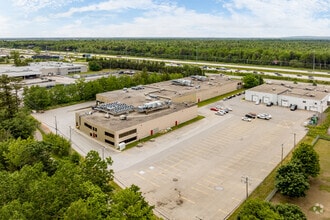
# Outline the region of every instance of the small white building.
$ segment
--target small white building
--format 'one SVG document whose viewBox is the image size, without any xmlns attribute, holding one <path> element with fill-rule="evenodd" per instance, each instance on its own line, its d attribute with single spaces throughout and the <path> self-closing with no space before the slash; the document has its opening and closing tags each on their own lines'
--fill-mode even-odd
<svg viewBox="0 0 330 220">
<path fill-rule="evenodd" d="M 245 100 L 262 103 L 267 103 L 271 102 L 275 105 L 286 107 L 289 107 L 294 104 L 297 105 L 297 109 L 302 109 L 310 111 L 320 112 L 320 113 L 325 111 L 329 105 L 330 93 L 330 87 L 323 85 L 313 86 L 309 84 L 295 84 L 287 82 L 285 83 L 280 83 L 264 84 L 250 89 L 245 92 Z"/>
</svg>

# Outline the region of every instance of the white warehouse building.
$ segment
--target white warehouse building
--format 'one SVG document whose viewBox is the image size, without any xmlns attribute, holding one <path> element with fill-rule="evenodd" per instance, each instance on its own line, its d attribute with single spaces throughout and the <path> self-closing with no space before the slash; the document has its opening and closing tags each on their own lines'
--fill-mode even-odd
<svg viewBox="0 0 330 220">
<path fill-rule="evenodd" d="M 275 105 L 285 107 L 289 107 L 292 105 L 297 105 L 297 109 L 300 109 L 322 113 L 327 109 L 330 104 L 330 87 L 325 85 L 321 85 L 315 86 L 308 84 L 295 84 L 288 82 L 284 83 L 277 83 L 265 84 L 246 90 L 245 95 L 245 100 L 249 101 L 253 101 L 257 103 L 267 103 L 271 102 Z"/>
</svg>

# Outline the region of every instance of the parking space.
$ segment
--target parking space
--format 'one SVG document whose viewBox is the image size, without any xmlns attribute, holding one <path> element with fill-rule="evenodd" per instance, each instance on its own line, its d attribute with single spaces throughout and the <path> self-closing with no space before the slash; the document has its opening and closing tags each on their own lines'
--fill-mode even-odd
<svg viewBox="0 0 330 220">
<path fill-rule="evenodd" d="M 242 177 L 249 176 L 249 193 L 258 186 L 269 173 L 281 160 L 281 145 L 285 156 L 292 148 L 295 134 L 297 141 L 305 135 L 306 131 L 302 124 L 313 113 L 305 111 L 298 111 L 292 112 L 288 109 L 275 106 L 256 105 L 242 100 L 242 95 L 229 100 L 213 104 L 199 109 L 201 114 L 207 116 L 203 120 L 161 137 L 154 142 L 146 143 L 143 148 L 149 149 L 154 148 L 164 148 L 158 152 L 131 166 L 117 171 L 115 175 L 126 185 L 135 184 L 139 186 L 147 200 L 152 204 L 156 206 L 156 210 L 163 214 L 163 217 L 170 219 L 224 219 L 246 196 L 246 185 L 242 181 Z M 242 115 L 248 112 L 260 113 L 265 112 L 271 114 L 273 118 L 269 120 L 259 119 L 253 119 L 250 123 L 241 120 Z M 234 110 L 223 116 L 216 115 L 209 108 L 219 104 L 230 107 Z"/>
</svg>

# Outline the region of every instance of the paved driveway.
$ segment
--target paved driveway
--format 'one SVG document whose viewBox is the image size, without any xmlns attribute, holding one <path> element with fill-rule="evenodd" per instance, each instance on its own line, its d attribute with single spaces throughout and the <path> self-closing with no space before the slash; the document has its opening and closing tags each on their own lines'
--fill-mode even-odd
<svg viewBox="0 0 330 220">
<path fill-rule="evenodd" d="M 276 106 L 268 107 L 245 101 L 244 102 L 241 96 L 198 109 L 201 115 L 207 116 L 203 120 L 157 138 L 154 142 L 148 142 L 139 148 L 135 148 L 122 152 L 118 152 L 114 150 L 104 149 L 105 156 L 111 156 L 114 161 L 113 167 L 116 180 L 125 186 L 133 184 L 138 185 L 149 203 L 156 206 L 156 212 L 166 219 L 223 219 L 246 198 L 246 186 L 248 186 L 248 193 L 252 192 L 281 160 L 282 145 L 284 156 L 293 148 L 294 134 L 297 142 L 305 135 L 306 131 L 302 124 L 313 113 L 300 110 L 292 112 L 288 109 Z M 74 143 L 80 143 L 73 146 L 84 155 L 90 149 L 95 149 L 101 153 L 103 148 L 101 144 L 94 141 L 86 141 L 86 137 L 82 135 L 77 131 L 73 131 L 72 139 Z M 36 116 L 55 120 L 48 114 L 72 114 L 72 117 L 65 117 L 65 124 L 57 116 L 58 126 L 63 123 L 63 131 L 66 126 L 66 136 L 68 137 L 68 126 L 74 126 L 73 111 L 78 107 L 54 110 Z M 254 112 L 258 113 L 265 112 L 272 115 L 273 119 L 269 120 L 255 119 L 250 122 L 241 121 L 241 117 L 248 112 Z M 234 110 L 225 116 L 218 116 L 208 109 L 217 104 L 222 104 L 230 107 Z M 243 182 L 248 179 L 248 185 Z"/>
</svg>

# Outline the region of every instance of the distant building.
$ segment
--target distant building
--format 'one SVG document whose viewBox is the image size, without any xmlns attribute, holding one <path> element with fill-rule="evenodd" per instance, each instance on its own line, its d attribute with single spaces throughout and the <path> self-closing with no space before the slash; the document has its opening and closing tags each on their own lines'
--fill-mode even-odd
<svg viewBox="0 0 330 220">
<path fill-rule="evenodd" d="M 0 75 L 7 75 L 10 77 L 19 77 L 25 79 L 33 78 L 37 78 L 42 76 L 61 75 L 75 74 L 78 73 L 87 72 L 87 65 L 69 63 L 59 62 L 54 62 L 50 61 L 48 62 L 39 62 L 31 63 L 27 66 L 22 66 L 18 67 L 10 65 L 1 65 L 0 68 Z"/>
<path fill-rule="evenodd" d="M 64 59 L 63 56 L 57 55 L 53 55 L 42 54 L 38 55 L 33 55 L 32 58 L 35 59 L 50 60 L 62 60 Z"/>
</svg>

